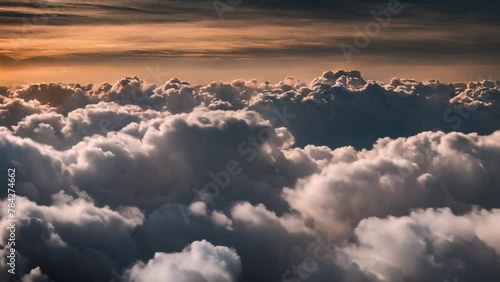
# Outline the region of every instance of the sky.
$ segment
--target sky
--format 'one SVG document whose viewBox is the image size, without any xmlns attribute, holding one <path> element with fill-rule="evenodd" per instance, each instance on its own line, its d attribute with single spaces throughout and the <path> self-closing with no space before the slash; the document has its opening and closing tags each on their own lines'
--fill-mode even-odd
<svg viewBox="0 0 500 282">
<path fill-rule="evenodd" d="M 36 81 L 93 83 L 115 80 L 127 75 L 151 76 L 151 69 L 157 69 L 155 76 L 172 74 L 195 83 L 205 83 L 217 80 L 230 81 L 238 78 L 257 79 L 269 78 L 276 82 L 289 75 L 305 80 L 313 79 L 318 72 L 327 69 L 361 69 L 373 79 L 386 81 L 394 77 L 416 78 L 421 80 L 436 79 L 451 82 L 466 80 L 477 80 L 482 77 L 498 76 L 499 46 L 497 8 L 495 1 L 403 1 L 395 13 L 389 12 L 391 22 L 373 27 L 377 22 L 372 14 L 383 14 L 388 11 L 388 1 L 234 1 L 230 3 L 210 1 L 166 1 L 162 0 L 118 1 L 11 1 L 1 0 L 0 5 L 0 83 L 9 85 Z M 371 25 L 374 32 L 366 37 L 366 27 Z M 346 51 L 355 49 L 354 53 L 346 56 Z M 357 49 L 356 42 L 362 47 Z"/>
<path fill-rule="evenodd" d="M 0 0 L 0 282 L 469 282 L 500 282 L 500 106 L 498 1 L 326 1 L 248 1 L 244 0 L 176 1 L 10 1 Z"/>
</svg>

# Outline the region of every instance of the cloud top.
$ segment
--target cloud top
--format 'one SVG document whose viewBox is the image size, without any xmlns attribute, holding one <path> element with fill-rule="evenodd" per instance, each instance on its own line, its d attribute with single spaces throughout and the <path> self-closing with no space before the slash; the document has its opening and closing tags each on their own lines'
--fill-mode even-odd
<svg viewBox="0 0 500 282">
<path fill-rule="evenodd" d="M 207 85 L 194 85 L 174 77 L 161 84 L 153 84 L 136 77 L 126 77 L 116 82 L 91 85 L 43 83 L 0 89 L 0 170 L 16 169 L 17 256 L 17 281 L 108 281 L 119 278 L 128 282 L 162 281 L 208 282 L 299 281 L 416 281 L 497 281 L 500 276 L 499 207 L 500 128 L 499 107 L 500 83 L 488 80 L 453 84 L 396 78 L 387 83 L 365 80 L 360 71 L 326 71 L 310 83 L 302 83 L 290 76 L 276 84 L 241 79 L 228 83 L 213 82 Z M 0 194 L 0 280 L 7 281 L 8 197 L 4 189 Z M 7 178 L 2 178 L 0 184 L 7 188 Z"/>
</svg>

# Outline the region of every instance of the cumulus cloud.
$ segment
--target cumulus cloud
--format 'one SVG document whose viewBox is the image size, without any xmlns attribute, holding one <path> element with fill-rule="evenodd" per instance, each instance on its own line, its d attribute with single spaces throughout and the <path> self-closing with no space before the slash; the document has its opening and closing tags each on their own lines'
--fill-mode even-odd
<svg viewBox="0 0 500 282">
<path fill-rule="evenodd" d="M 193 242 L 181 252 L 172 254 L 158 253 L 153 258 L 145 264 L 141 262 L 135 264 L 132 268 L 128 270 L 127 275 L 130 282 L 153 282 L 168 281 L 191 282 L 235 282 L 241 270 L 241 265 L 240 258 L 235 250 L 221 246 L 214 246 L 206 240 Z"/>
<path fill-rule="evenodd" d="M 138 254 L 138 250 L 134 241 L 131 236 L 131 231 L 142 223 L 145 217 L 136 207 L 122 207 L 116 211 L 106 207 L 99 208 L 83 195 L 79 198 L 74 198 L 61 192 L 53 195 L 54 201 L 50 206 L 37 205 L 23 197 L 16 197 L 16 217 L 18 221 L 16 225 L 16 251 L 29 259 L 29 264 L 39 267 L 50 273 L 50 278 L 59 281 L 100 281 L 109 276 L 109 269 L 134 260 Z M 7 244 L 8 226 L 13 223 L 8 221 L 7 206 L 9 202 L 5 200 L 0 203 L 2 219 L 0 223 L 2 229 L 0 236 L 3 249 Z M 35 279 L 38 271 L 32 272 L 25 279 Z"/>
<path fill-rule="evenodd" d="M 26 117 L 34 114 L 38 114 L 47 112 L 51 111 L 51 107 L 47 105 L 43 105 L 37 100 L 27 100 L 16 98 L 10 98 L 0 97 L 1 102 L 0 109 L 0 121 L 2 126 L 11 127 L 9 126 L 15 125 Z"/>
<path fill-rule="evenodd" d="M 408 216 L 401 217 L 375 218 L 364 219 L 356 228 L 355 233 L 359 243 L 342 247 L 342 251 L 351 263 L 355 263 L 365 272 L 373 274 L 381 281 L 432 281 L 459 280 L 495 281 L 499 279 L 498 265 L 500 261 L 500 243 L 499 236 L 500 212 L 497 208 L 491 211 L 483 210 L 477 210 L 461 216 L 453 214 L 449 208 L 435 210 L 431 209 L 414 211 Z"/>
<path fill-rule="evenodd" d="M 175 77 L 157 86 L 134 76 L 99 85 L 34 84 L 22 87 L 0 88 L 0 170 L 16 167 L 18 281 L 107 281 L 118 276 L 130 281 L 322 281 L 332 279 L 339 281 L 451 281 L 456 277 L 496 281 L 500 274 L 494 266 L 499 258 L 498 228 L 500 148 L 500 127 L 498 111 L 499 83 L 490 81 L 450 84 L 396 78 L 386 83 L 365 80 L 358 71 L 324 72 L 308 85 L 289 77 L 276 84 L 240 80 L 197 87 Z M 1 190 L 0 280 L 6 272 L 7 191 Z M 1 178 L 0 185 L 7 187 L 7 178 Z"/>
<path fill-rule="evenodd" d="M 42 274 L 40 268 L 38 267 L 31 270 L 30 273 L 22 277 L 21 282 L 49 282 L 49 280 L 47 276 Z"/>
<path fill-rule="evenodd" d="M 175 114 L 191 112 L 199 106 L 213 110 L 254 110 L 268 119 L 275 117 L 273 109 L 293 114 L 300 113 L 296 119 L 279 122 L 293 133 L 298 146 L 315 145 L 327 145 L 331 147 L 350 145 L 357 148 L 369 146 L 379 138 L 409 136 L 428 130 L 458 131 L 467 133 L 474 132 L 485 134 L 491 133 L 500 127 L 500 121 L 496 115 L 498 111 L 499 83 L 487 80 L 478 82 L 452 84 L 441 83 L 436 80 L 425 82 L 408 79 L 394 78 L 388 83 L 365 80 L 359 71 L 327 71 L 309 84 L 299 83 L 290 76 L 275 85 L 267 82 L 260 84 L 255 80 L 236 80 L 229 84 L 215 82 L 205 86 L 193 86 L 176 78 L 172 78 L 161 85 L 151 84 L 136 77 L 126 77 L 113 84 L 89 85 L 36 84 L 11 89 L 3 96 L 28 101 L 38 100 L 42 105 L 56 107 L 52 110 L 65 115 L 76 109 L 101 102 L 113 102 L 120 105 L 136 105 L 144 109 L 169 112 Z M 16 119 L 5 120 L 1 125 L 10 125 L 29 114 L 25 110 L 24 114 Z M 5 108 L 3 116 L 13 115 L 7 104 L 3 102 Z"/>
<path fill-rule="evenodd" d="M 303 216 L 312 220 L 319 226 L 339 235 L 348 235 L 361 219 L 372 216 L 403 215 L 413 208 L 428 207 L 449 207 L 456 211 L 464 211 L 476 205 L 490 208 L 497 207 L 500 200 L 498 186 L 499 180 L 494 172 L 500 165 L 499 131 L 489 136 L 467 135 L 457 133 L 427 132 L 408 138 L 401 138 L 394 140 L 387 138 L 381 139 L 374 145 L 372 150 L 357 151 L 351 147 L 336 149 L 332 161 L 319 173 L 298 181 L 296 187 L 284 189 L 284 196 L 295 210 L 300 211 Z"/>
</svg>

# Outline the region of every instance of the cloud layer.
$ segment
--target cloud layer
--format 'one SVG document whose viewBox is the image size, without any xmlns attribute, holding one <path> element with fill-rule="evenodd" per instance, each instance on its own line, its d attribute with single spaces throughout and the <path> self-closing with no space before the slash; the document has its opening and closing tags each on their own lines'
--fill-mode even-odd
<svg viewBox="0 0 500 282">
<path fill-rule="evenodd" d="M 109 281 L 118 277 L 124 281 L 248 282 L 253 281 L 373 281 L 495 281 L 499 279 L 500 247 L 500 194 L 499 190 L 500 147 L 499 82 L 489 81 L 449 84 L 395 78 L 388 83 L 365 80 L 358 71 L 327 71 L 308 85 L 289 77 L 275 85 L 244 80 L 196 86 L 175 77 L 157 86 L 134 76 L 99 85 L 34 84 L 0 89 L 0 169 L 16 167 L 17 213 L 17 279 L 24 281 Z M 7 281 L 7 194 L 2 190 L 0 206 L 0 278 Z"/>
</svg>

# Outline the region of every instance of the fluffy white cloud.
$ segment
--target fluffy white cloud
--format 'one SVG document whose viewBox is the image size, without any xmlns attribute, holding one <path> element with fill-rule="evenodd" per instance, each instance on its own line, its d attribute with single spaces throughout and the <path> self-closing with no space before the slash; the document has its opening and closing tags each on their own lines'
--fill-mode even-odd
<svg viewBox="0 0 500 282">
<path fill-rule="evenodd" d="M 278 217 L 274 212 L 269 211 L 261 204 L 254 206 L 248 203 L 238 203 L 231 209 L 231 215 L 233 219 L 243 223 L 248 226 L 264 229 L 274 229 L 278 228 L 281 229 L 287 233 L 314 233 L 311 229 L 307 228 L 301 220 L 291 215 L 287 214 L 282 217 Z"/>
<path fill-rule="evenodd" d="M 295 210 L 299 211 L 305 218 L 312 220 L 318 228 L 322 228 L 339 235 L 349 235 L 358 222 L 367 217 L 375 216 L 402 215 L 415 208 L 438 207 L 449 207 L 457 211 L 464 211 L 475 205 L 487 207 L 497 207 L 500 201 L 498 184 L 500 180 L 495 172 L 500 166 L 500 131 L 488 136 L 468 135 L 459 133 L 425 132 L 409 138 L 401 138 L 394 140 L 387 138 L 379 140 L 371 150 L 357 151 L 350 147 L 333 150 L 333 160 L 319 173 L 298 181 L 296 187 L 284 190 L 284 196 Z"/>
<path fill-rule="evenodd" d="M 355 233 L 358 243 L 342 247 L 341 250 L 348 260 L 358 265 L 365 272 L 373 274 L 382 281 L 440 281 L 457 279 L 467 281 L 473 278 L 479 281 L 497 281 L 500 277 L 498 271 L 500 248 L 500 210 L 476 210 L 464 215 L 454 215 L 449 208 L 439 209 L 418 210 L 405 217 L 369 218 L 362 220 L 356 228 Z"/>
<path fill-rule="evenodd" d="M 0 97 L 1 104 L 0 105 L 0 125 L 8 127 L 19 124 L 18 123 L 26 117 L 35 114 L 46 113 L 44 112 L 54 111 L 54 109 L 47 105 L 42 105 L 39 101 L 35 100 L 25 100 L 17 98 L 10 98 Z"/>
<path fill-rule="evenodd" d="M 235 250 L 222 246 L 214 246 L 206 240 L 193 242 L 181 252 L 169 254 L 163 253 L 156 253 L 153 259 L 152 259 L 145 264 L 141 262 L 136 263 L 132 268 L 127 271 L 128 281 L 133 282 L 160 282 L 167 281 L 190 282 L 236 282 L 238 276 L 241 271 L 241 262 L 239 257 Z"/>
</svg>

